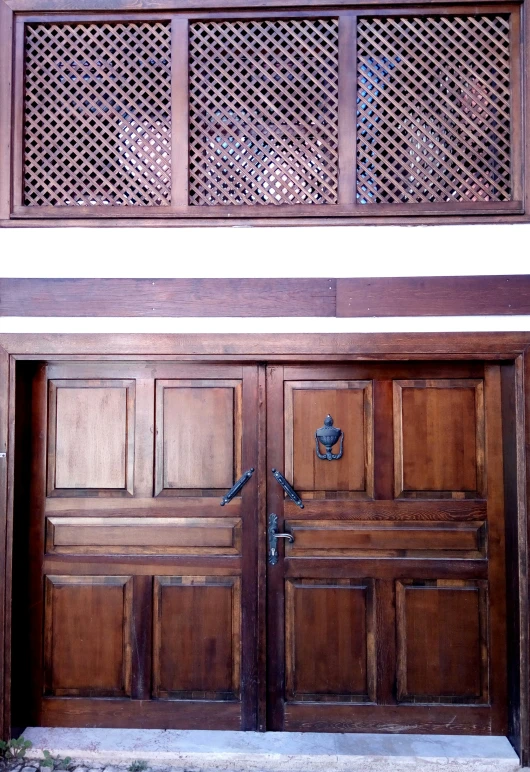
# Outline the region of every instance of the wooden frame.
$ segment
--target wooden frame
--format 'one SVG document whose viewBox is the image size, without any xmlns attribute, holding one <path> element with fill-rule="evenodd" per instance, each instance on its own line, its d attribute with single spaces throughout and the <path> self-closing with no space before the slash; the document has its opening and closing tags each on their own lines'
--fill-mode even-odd
<svg viewBox="0 0 530 772">
<path fill-rule="evenodd" d="M 0 551 L 0 567 L 7 591 L 0 595 L 0 685 L 4 699 L 2 730 L 4 738 L 10 733 L 10 678 L 11 656 L 10 638 L 11 620 L 14 455 L 15 405 L 15 382 L 17 363 L 57 360 L 102 361 L 108 360 L 123 361 L 152 358 L 158 361 L 255 362 L 290 362 L 294 363 L 389 360 L 481 360 L 502 363 L 504 443 L 506 457 L 509 461 L 505 466 L 507 532 L 506 537 L 511 568 L 508 575 L 509 621 L 508 655 L 509 678 L 509 737 L 525 765 L 530 759 L 529 689 L 529 623 L 527 569 L 528 512 L 530 503 L 530 333 L 420 333 L 416 334 L 186 335 L 68 335 L 0 335 L 0 539 L 5 548 Z M 266 510 L 262 495 L 260 510 L 264 532 Z M 261 599 L 259 626 L 263 631 L 264 607 Z M 263 419 L 257 431 L 263 437 Z M 263 556 L 264 543 L 256 547 Z M 261 685 L 260 690 L 262 706 L 265 696 Z M 264 586 L 263 575 L 260 579 L 261 592 Z M 261 375 L 260 387 L 265 386 Z"/>
<path fill-rule="evenodd" d="M 370 211 L 371 206 L 356 204 L 353 186 L 355 147 L 351 140 L 356 76 L 354 34 L 356 17 L 360 10 L 382 17 L 430 12 L 442 15 L 478 9 L 470 0 L 462 0 L 458 3 L 410 0 L 402 0 L 399 10 L 388 0 L 306 0 L 270 1 L 265 11 L 258 0 L 227 0 L 222 11 L 216 9 L 215 0 L 198 1 L 160 0 L 154 9 L 151 0 L 105 0 L 101 2 L 72 0 L 65 4 L 59 0 L 0 0 L 0 227 L 100 226 L 109 227 L 148 225 L 154 227 L 239 224 L 263 225 L 382 224 L 409 223 L 530 222 L 530 141 L 528 127 L 530 123 L 530 47 L 520 43 L 530 38 L 530 15 L 526 7 L 530 0 L 515 0 L 501 4 L 486 0 L 480 6 L 480 11 L 512 13 L 513 21 L 511 34 L 513 74 L 510 90 L 512 100 L 511 115 L 516 117 L 511 127 L 512 156 L 512 200 L 499 203 L 490 201 L 435 204 L 379 204 Z M 180 153 L 174 166 L 171 203 L 160 207 L 122 207 L 94 206 L 62 207 L 22 206 L 21 194 L 23 47 L 23 27 L 26 22 L 87 20 L 87 13 L 101 21 L 171 19 L 173 33 L 172 58 L 183 73 L 187 67 L 187 30 L 189 22 L 253 18 L 321 18 L 334 16 L 339 18 L 339 40 L 343 43 L 339 64 L 348 77 L 339 87 L 338 141 L 340 174 L 337 204 L 266 206 L 244 205 L 189 206 L 187 192 L 187 156 Z M 188 82 L 173 70 L 173 112 L 172 137 L 175 144 L 187 143 Z M 524 29 L 519 28 L 519 18 L 526 20 Z M 527 59 L 521 61 L 521 50 Z"/>
</svg>

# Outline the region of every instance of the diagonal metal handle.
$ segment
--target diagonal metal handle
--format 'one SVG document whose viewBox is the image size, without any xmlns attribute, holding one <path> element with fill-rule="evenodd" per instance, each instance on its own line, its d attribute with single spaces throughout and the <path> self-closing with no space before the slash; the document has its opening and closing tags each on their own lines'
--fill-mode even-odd
<svg viewBox="0 0 530 772">
<path fill-rule="evenodd" d="M 220 505 L 223 506 L 232 500 L 237 494 L 241 490 L 251 477 L 254 472 L 254 468 L 249 468 L 243 475 L 232 487 L 225 495 L 221 500 Z"/>
<path fill-rule="evenodd" d="M 275 478 L 282 487 L 287 494 L 295 504 L 301 508 L 304 508 L 304 505 L 300 497 L 282 474 L 276 469 L 272 467 L 272 472 Z"/>
</svg>

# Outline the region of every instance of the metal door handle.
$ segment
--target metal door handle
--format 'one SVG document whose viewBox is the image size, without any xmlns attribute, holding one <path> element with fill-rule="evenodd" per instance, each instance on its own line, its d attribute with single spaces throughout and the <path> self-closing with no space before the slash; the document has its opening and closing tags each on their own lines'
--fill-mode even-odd
<svg viewBox="0 0 530 772">
<path fill-rule="evenodd" d="M 272 472 L 275 478 L 287 494 L 295 504 L 301 508 L 304 508 L 304 505 L 300 497 L 282 474 L 276 469 L 272 467 Z"/>
<path fill-rule="evenodd" d="M 287 539 L 289 543 L 293 543 L 294 539 L 293 535 L 289 533 L 278 533 L 278 518 L 276 514 L 273 513 L 269 515 L 268 530 L 269 543 L 268 558 L 269 565 L 276 565 L 278 561 L 277 539 Z"/>
<path fill-rule="evenodd" d="M 254 472 L 254 468 L 251 468 L 244 473 L 244 474 L 232 487 L 225 495 L 221 500 L 220 505 L 223 506 L 232 500 L 248 481 L 251 477 Z"/>
</svg>

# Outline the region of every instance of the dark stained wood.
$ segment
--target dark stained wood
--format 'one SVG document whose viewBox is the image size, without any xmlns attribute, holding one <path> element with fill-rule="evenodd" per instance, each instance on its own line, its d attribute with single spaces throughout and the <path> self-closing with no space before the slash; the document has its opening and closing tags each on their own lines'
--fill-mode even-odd
<svg viewBox="0 0 530 772">
<path fill-rule="evenodd" d="M 174 358 L 196 357 L 200 354 L 227 361 L 231 357 L 250 358 L 257 355 L 248 352 L 250 347 L 264 359 L 282 358 L 318 362 L 318 358 L 329 357 L 339 359 L 341 350 L 351 356 L 408 359 L 412 356 L 421 357 L 438 355 L 469 360 L 483 358 L 494 360 L 512 359 L 523 351 L 530 341 L 527 334 L 497 334 L 358 336 L 243 336 L 235 342 L 228 336 L 216 336 L 211 339 L 186 336 L 64 336 L 2 336 L 1 341 L 22 365 L 24 357 L 35 358 L 48 358 L 55 349 L 57 359 L 67 356 L 81 358 L 101 350 L 100 358 L 118 356 L 130 360 L 141 353 Z M 388 516 L 387 511 L 400 512 L 405 516 L 405 507 L 411 506 L 411 520 L 428 521 L 437 517 L 433 505 L 445 510 L 447 521 L 460 520 L 466 522 L 484 517 L 484 502 L 459 500 L 379 502 L 348 502 L 358 519 L 370 519 L 360 508 L 373 505 L 381 508 L 381 514 L 373 509 L 373 516 L 384 521 Z M 217 707 L 210 712 L 209 707 L 199 702 L 185 706 L 187 719 L 199 728 L 218 726 L 220 721 L 225 728 L 237 728 L 241 725 L 238 705 L 234 707 L 238 713 L 227 710 L 221 720 Z M 296 572 L 289 571 L 288 575 L 294 580 L 342 578 L 347 568 L 345 559 L 320 560 L 316 571 L 313 561 L 300 560 L 296 566 Z M 65 568 L 65 561 L 57 558 L 46 560 L 46 572 L 53 575 L 80 575 L 105 575 L 108 561 L 104 556 L 80 560 L 74 571 Z M 440 578 L 432 560 L 407 559 L 406 568 L 389 570 L 386 566 L 379 582 L 388 581 L 391 587 L 395 579 L 402 580 L 418 575 L 434 581 Z M 484 560 L 472 560 L 458 561 L 452 559 L 445 562 L 447 573 L 456 572 L 460 581 L 483 581 L 487 579 L 487 567 Z M 100 721 L 105 725 L 130 725 L 132 713 L 127 714 L 123 700 L 106 700 L 103 708 L 105 715 Z M 490 731 L 492 725 L 480 717 L 484 715 L 482 706 L 477 706 L 475 713 L 469 708 L 469 722 L 464 722 L 461 717 L 451 723 L 451 729 L 459 731 Z M 384 731 L 391 730 L 393 721 L 396 728 L 406 722 L 409 731 L 418 731 L 418 706 L 400 706 L 399 721 L 390 711 Z M 287 708 L 287 723 L 289 729 L 319 728 L 308 718 L 307 711 L 311 709 L 309 705 L 292 705 Z M 145 577 L 152 575 L 152 568 L 135 558 L 116 561 L 116 573 L 128 575 Z M 185 565 L 187 575 L 211 575 L 212 558 L 189 559 L 183 558 L 180 564 Z M 349 706 L 325 705 L 330 721 L 342 732 L 350 726 L 347 711 Z M 436 706 L 440 720 L 430 719 L 428 731 L 446 733 L 447 726 L 454 716 L 453 705 L 449 711 L 443 706 Z M 145 702 L 135 717 L 143 725 L 162 726 L 168 713 L 157 705 L 158 716 L 148 718 Z M 511 538 L 507 544 L 509 565 L 516 570 L 517 562 L 513 557 L 514 541 L 518 560 L 525 561 L 525 540 Z M 514 702 L 511 710 L 521 721 L 520 735 L 522 739 L 521 751 L 524 755 L 527 738 L 527 718 Z M 355 728 L 371 728 L 377 720 L 371 712 L 373 707 L 365 704 L 363 716 L 355 724 Z M 525 447 L 520 435 L 530 424 L 517 419 L 519 456 L 520 460 L 518 468 L 523 469 L 525 461 Z M 223 566 L 218 575 L 239 576 L 236 558 L 223 559 Z M 80 698 L 72 712 L 71 724 L 79 726 L 79 715 L 87 715 L 87 702 Z M 369 575 L 370 561 L 360 560 L 356 562 L 355 579 L 361 580 Z M 521 607 L 519 611 L 523 634 L 528 634 L 525 593 L 520 589 Z M 64 699 L 50 698 L 44 708 L 46 716 L 57 715 L 58 706 Z M 175 708 L 170 723 L 177 728 L 182 726 L 182 706 L 174 705 L 172 700 L 170 706 Z M 515 387 L 516 400 L 521 407 L 518 415 L 522 415 L 525 403 L 520 378 Z M 519 481 L 519 499 L 518 510 L 522 528 L 526 527 L 525 514 L 525 502 L 521 500 L 521 482 Z M 527 698 L 524 674 L 527 664 L 524 659 L 520 664 L 523 690 L 519 695 L 521 704 Z M 313 518 L 318 520 L 318 500 L 307 503 L 304 515 L 311 513 Z M 143 499 L 138 499 L 138 512 L 145 506 L 146 493 L 144 481 Z M 517 654 L 510 644 L 510 657 L 517 667 Z M 379 657 L 378 671 L 380 681 L 384 670 L 383 660 Z M 471 372 L 466 376 L 455 371 L 456 377 L 479 377 L 479 372 Z M 158 574 L 171 576 L 172 567 L 168 565 Z M 301 511 L 296 508 L 289 510 L 289 517 L 297 516 Z M 443 377 L 448 377 L 447 369 L 451 366 L 447 361 L 443 366 Z M 339 519 L 339 502 L 332 502 L 336 508 L 334 518 Z M 381 650 L 389 651 L 388 639 L 381 644 Z M 144 416 L 144 431 L 151 425 Z M 512 518 L 513 506 L 507 508 L 508 517 Z M 512 431 L 509 427 L 504 430 L 505 439 Z M 11 408 L 11 424 L 14 417 L 14 402 Z M 63 505 L 62 500 L 54 499 L 54 505 Z M 521 572 L 525 571 L 525 562 L 521 562 Z M 10 596 L 11 589 L 8 583 L 6 593 Z M 222 377 L 235 377 L 231 374 L 223 373 Z M 388 608 L 390 604 L 386 600 L 382 606 Z M 122 503 L 113 501 L 113 508 Z M 403 362 L 399 366 L 404 368 L 409 366 Z M 517 689 L 512 684 L 511 695 Z M 526 379 L 530 382 L 530 368 Z M 215 513 L 212 502 L 211 517 Z M 433 377 L 431 371 L 424 377 Z M 93 368 L 99 365 L 87 363 Z M 501 372 L 507 366 L 502 363 Z M 146 470 L 150 464 L 143 463 Z M 268 355 L 265 346 L 270 346 Z M 120 510 L 112 509 L 115 515 Z M 153 404 L 153 398 L 146 400 Z M 65 499 L 65 505 L 72 505 Z M 144 509 L 143 516 L 149 515 Z M 512 719 L 512 727 L 517 728 Z"/>
<path fill-rule="evenodd" d="M 382 360 L 427 359 L 512 359 L 523 351 L 530 342 L 528 333 L 521 332 L 479 333 L 415 333 L 269 334 L 153 334 L 48 334 L 0 334 L 0 344 L 17 357 L 66 359 L 91 357 L 97 361 L 112 356 L 129 360 L 134 359 L 166 357 L 172 361 L 188 357 L 194 361 L 204 356 L 230 361 L 230 356 L 255 361 L 256 357 L 269 362 L 291 358 L 318 361 L 323 358 L 329 363 L 329 356 L 341 362 L 346 354 L 348 360 L 364 360 L 374 358 Z"/>
<path fill-rule="evenodd" d="M 132 577 L 116 576 L 48 576 L 45 580 L 44 637 L 44 682 L 45 694 L 57 696 L 84 696 L 88 694 L 94 697 L 131 696 L 132 610 Z"/>
<path fill-rule="evenodd" d="M 15 457 L 13 452 L 9 465 L 7 456 L 9 431 L 14 437 L 14 417 L 15 395 L 12 390 L 15 385 L 14 377 L 10 378 L 9 356 L 6 350 L 0 345 L 0 436 L 0 451 L 3 455 L 0 459 L 0 536 L 5 549 L 0 549 L 0 577 L 6 589 L 12 568 L 13 523 L 7 512 L 12 512 L 14 497 L 15 477 L 14 479 Z M 10 693 L 11 672 L 11 647 L 6 645 L 6 638 L 11 636 L 11 597 L 5 593 L 0 593 L 0 685 L 2 689 L 0 693 L 0 727 L 2 731 L 2 738 L 7 736 L 10 730 L 9 701 L 5 699 L 6 693 Z M 12 403 L 10 411 L 10 390 Z M 6 615 L 6 602 L 8 611 Z M 27 491 L 27 486 L 22 485 Z"/>
<path fill-rule="evenodd" d="M 255 363 L 234 369 L 239 378 L 226 380 L 224 365 L 185 365 L 179 378 L 179 367 L 162 364 L 161 373 L 174 378 L 159 378 L 155 362 L 150 367 L 125 365 L 126 380 L 118 362 L 102 368 L 111 379 L 71 377 L 93 374 L 66 363 L 53 365 L 53 380 L 47 367 L 23 362 L 33 391 L 22 390 L 19 401 L 31 418 L 30 442 L 21 448 L 20 464 L 30 468 L 29 532 L 19 534 L 16 548 L 30 574 L 30 587 L 20 601 L 30 626 L 19 620 L 16 635 L 31 663 L 31 702 L 18 706 L 17 719 L 22 724 L 70 724 L 75 714 L 87 724 L 198 728 L 197 702 L 204 704 L 206 724 L 209 705 L 217 706 L 217 728 L 256 728 L 256 670 L 257 522 L 249 513 L 256 512 L 257 486 L 252 479 L 238 496 L 221 509 L 220 500 L 238 477 L 243 462 L 257 468 L 258 371 Z M 159 498 L 153 466 L 160 465 L 160 454 L 153 451 L 156 433 L 166 456 L 171 441 L 184 453 L 184 462 L 175 459 L 165 483 L 190 486 L 183 496 Z M 54 485 L 46 492 L 46 426 L 52 424 L 50 451 L 52 482 L 65 486 L 66 496 L 57 497 Z M 157 415 L 156 399 L 167 393 L 187 396 L 199 393 L 198 405 L 187 399 L 184 406 L 165 401 Z M 135 704 L 152 705 L 157 718 L 150 719 Z M 162 699 L 176 705 L 174 714 L 155 706 Z M 100 713 L 102 696 L 117 707 Z M 127 495 L 117 498 L 113 486 L 121 486 Z M 135 469 L 134 485 L 125 486 L 126 467 L 131 481 Z M 73 399 L 69 403 L 56 397 L 63 392 Z M 109 395 L 119 396 L 108 410 Z M 85 395 L 97 395 L 95 407 Z M 68 698 L 77 702 L 72 712 Z"/>
<path fill-rule="evenodd" d="M 487 612 L 486 588 L 473 583 L 452 580 L 428 582 L 410 580 L 406 582 L 398 582 L 396 587 L 398 660 L 397 665 L 397 698 L 399 702 L 417 702 L 472 703 L 488 701 L 488 674 L 487 619 L 483 617 Z"/>
<path fill-rule="evenodd" d="M 346 317 L 387 316 L 509 315 L 530 313 L 530 276 L 496 276 L 320 279 L 0 279 L 0 315 L 35 316 L 331 316 Z"/>
<path fill-rule="evenodd" d="M 411 734 L 492 734 L 491 716 L 486 706 L 474 706 L 467 708 L 465 712 L 458 712 L 453 705 L 441 705 L 426 713 L 424 705 L 410 705 L 386 706 L 383 714 L 379 705 L 357 705 L 354 719 L 350 706 L 323 703 L 319 705 L 321 712 L 320 718 L 315 718 L 313 705 L 298 703 L 289 703 L 286 708 L 286 730 L 301 732 L 373 732 Z"/>
<path fill-rule="evenodd" d="M 530 313 L 530 275 L 505 276 L 455 276 L 372 278 L 337 279 L 337 317 L 410 316 L 509 315 Z"/>
<path fill-rule="evenodd" d="M 501 408 L 499 384 L 501 365 L 487 363 L 482 378 L 460 378 L 458 371 L 422 378 L 421 366 L 395 380 L 382 368 L 373 372 L 375 400 L 377 442 L 373 464 L 375 477 L 383 475 L 378 499 L 352 501 L 345 496 L 336 469 L 340 462 L 317 458 L 314 441 L 315 419 L 336 394 L 348 394 L 352 384 L 362 385 L 343 364 L 340 381 L 333 365 L 312 365 L 304 381 L 288 380 L 302 370 L 284 368 L 281 389 L 281 368 L 270 366 L 268 410 L 269 431 L 284 426 L 285 473 L 303 499 L 303 509 L 283 497 L 269 501 L 270 509 L 279 516 L 279 530 L 291 533 L 295 542 L 280 545 L 277 565 L 269 566 L 269 597 L 270 635 L 275 635 L 275 648 L 269 651 L 271 718 L 274 728 L 339 730 L 329 703 L 340 702 L 340 731 L 380 731 L 396 721 L 395 707 L 416 703 L 415 731 L 462 732 L 465 725 L 475 726 L 475 733 L 506 732 L 504 570 Z M 353 402 L 336 423 L 344 427 L 344 447 L 365 435 L 366 414 Z M 368 594 L 363 611 L 348 605 L 348 588 L 372 588 L 375 618 L 369 625 Z M 277 438 L 269 437 L 269 457 L 283 460 Z M 318 489 L 303 481 L 306 467 L 319 482 Z M 297 395 L 306 397 L 309 405 L 297 415 Z M 473 706 L 488 705 L 477 724 Z M 454 706 L 453 728 L 447 720 L 447 705 Z M 469 513 L 481 509 L 481 518 L 468 520 Z M 397 483 L 394 491 L 391 484 L 394 467 Z M 365 441 L 367 457 L 374 451 Z M 367 621 L 352 620 L 361 613 Z M 394 426 L 394 454 L 390 437 Z M 340 405 L 332 403 L 338 417 Z M 482 482 L 487 467 L 487 486 Z"/>
<path fill-rule="evenodd" d="M 223 316 L 335 316 L 335 280 L 319 279 L 155 279 L 0 279 L 0 315 L 34 316 Z"/>
<path fill-rule="evenodd" d="M 0 82 L 0 135 L 1 139 L 0 146 L 0 222 L 9 219 L 11 203 L 11 126 L 12 104 L 11 94 L 12 82 L 12 65 L 13 61 L 12 50 L 13 11 L 4 1 L 0 0 L 0 71 L 2 75 Z"/>
<path fill-rule="evenodd" d="M 240 578 L 195 576 L 166 576 L 154 578 L 153 681 L 153 698 L 158 699 L 179 699 L 208 698 L 212 700 L 238 700 L 241 677 L 240 666 L 241 643 Z"/>
<path fill-rule="evenodd" d="M 46 726 L 80 727 L 88 723 L 92 726 L 108 728 L 128 728 L 132 726 L 156 729 L 181 729 L 183 725 L 202 730 L 219 729 L 237 731 L 241 725 L 241 706 L 236 702 L 208 702 L 201 700 L 181 702 L 174 700 L 144 701 L 145 700 L 106 699 L 98 701 L 98 712 L 94 714 L 93 701 L 82 697 L 74 699 L 48 697 L 43 700 L 42 723 Z"/>
<path fill-rule="evenodd" d="M 431 499 L 450 492 L 453 497 L 474 492 L 473 498 L 482 497 L 484 481 L 484 421 L 483 390 L 482 381 L 450 379 L 424 380 L 394 381 L 394 441 L 395 463 L 395 496 L 425 493 Z"/>
</svg>

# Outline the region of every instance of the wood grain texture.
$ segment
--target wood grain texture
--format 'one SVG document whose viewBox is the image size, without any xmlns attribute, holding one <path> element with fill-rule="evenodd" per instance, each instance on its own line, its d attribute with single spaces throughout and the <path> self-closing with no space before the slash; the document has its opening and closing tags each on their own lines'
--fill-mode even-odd
<svg viewBox="0 0 530 772">
<path fill-rule="evenodd" d="M 475 276 L 388 278 L 347 278 L 337 280 L 337 308 L 336 313 L 337 317 L 441 316 L 530 314 L 530 275 L 515 276 Z"/>
<path fill-rule="evenodd" d="M 156 316 L 180 317 L 193 316 L 233 317 L 244 316 L 335 316 L 335 280 L 322 279 L 154 279 L 0 279 L 0 315 L 29 316 Z"/>
<path fill-rule="evenodd" d="M 530 314 L 530 275 L 515 276 L 498 276 L 320 279 L 20 279 L 0 278 L 0 316 L 167 316 L 171 317 L 242 316 L 319 316 L 330 317 L 496 315 Z"/>
</svg>

